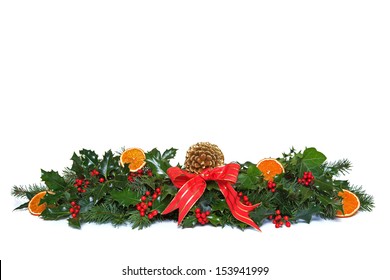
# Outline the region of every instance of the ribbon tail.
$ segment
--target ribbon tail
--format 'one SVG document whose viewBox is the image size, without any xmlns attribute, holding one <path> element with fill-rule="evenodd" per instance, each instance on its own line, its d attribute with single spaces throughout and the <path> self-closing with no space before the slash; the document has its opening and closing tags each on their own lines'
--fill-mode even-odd
<svg viewBox="0 0 390 280">
<path fill-rule="evenodd" d="M 231 185 L 227 182 L 218 182 L 221 191 L 224 196 L 229 207 L 231 212 L 236 219 L 254 228 L 259 231 L 261 231 L 259 227 L 249 216 L 250 211 L 254 210 L 254 209 L 260 205 L 260 203 L 250 206 L 244 205 L 240 200 L 237 193 Z"/>
</svg>

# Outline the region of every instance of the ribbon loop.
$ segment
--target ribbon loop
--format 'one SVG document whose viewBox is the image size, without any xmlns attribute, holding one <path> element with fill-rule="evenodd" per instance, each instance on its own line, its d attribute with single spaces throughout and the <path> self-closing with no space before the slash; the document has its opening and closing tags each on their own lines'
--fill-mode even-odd
<svg viewBox="0 0 390 280">
<path fill-rule="evenodd" d="M 256 204 L 251 206 L 244 205 L 241 201 L 237 193 L 231 184 L 234 184 L 237 180 L 238 174 L 240 169 L 240 165 L 233 163 L 212 169 L 207 169 L 199 174 L 193 174 L 185 171 L 177 167 L 172 167 L 167 170 L 167 173 L 174 185 L 180 189 L 174 198 L 162 213 L 163 214 L 167 214 L 179 208 L 179 213 L 178 224 L 180 224 L 189 211 L 205 191 L 207 185 L 206 181 L 211 180 L 216 181 L 219 187 L 221 192 L 225 198 L 227 204 L 233 215 L 236 219 L 249 225 L 260 231 L 258 226 L 249 216 L 249 212 L 256 208 L 260 204 Z"/>
</svg>

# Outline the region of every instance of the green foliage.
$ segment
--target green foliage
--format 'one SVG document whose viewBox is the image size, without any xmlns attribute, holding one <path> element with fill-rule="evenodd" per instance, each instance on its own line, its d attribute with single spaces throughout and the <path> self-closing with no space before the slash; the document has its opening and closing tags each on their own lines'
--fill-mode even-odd
<svg viewBox="0 0 390 280">
<path fill-rule="evenodd" d="M 42 185 L 13 186 L 11 195 L 29 200 L 37 193 L 50 190 L 41 202 L 49 205 L 40 216 L 46 220 L 54 220 L 67 219 L 69 226 L 78 229 L 85 223 L 111 224 L 115 226 L 130 224 L 134 228 L 142 229 L 157 221 L 170 220 L 177 220 L 177 211 L 164 215 L 160 215 L 178 192 L 178 188 L 173 185 L 166 172 L 171 167 L 170 160 L 174 158 L 177 150 L 172 148 L 161 153 L 158 149 L 154 149 L 146 153 L 146 164 L 141 173 L 130 173 L 128 166 L 119 165 L 120 154 L 106 151 L 101 158 L 93 151 L 84 149 L 72 155 L 72 166 L 64 170 L 62 175 L 55 171 L 41 171 Z M 333 219 L 337 210 L 342 209 L 342 201 L 337 193 L 343 189 L 351 190 L 359 197 L 362 211 L 371 211 L 374 206 L 373 197 L 365 192 L 362 187 L 352 185 L 346 180 L 341 180 L 336 177 L 349 173 L 352 164 L 346 159 L 328 163 L 324 154 L 311 147 L 299 152 L 293 148 L 279 159 L 286 172 L 277 176 L 272 180 L 276 185 L 275 191 L 271 192 L 256 165 L 250 162 L 243 162 L 234 189 L 241 194 L 240 199 L 246 196 L 252 204 L 261 203 L 249 215 L 258 226 L 264 224 L 270 215 L 274 215 L 277 209 L 292 222 L 302 221 L 310 223 L 314 216 L 326 219 Z M 202 212 L 211 211 L 207 218 L 210 225 L 223 227 L 227 225 L 245 230 L 249 226 L 237 220 L 232 214 L 216 181 L 207 181 L 206 190 L 181 223 L 182 228 L 193 227 L 199 224 L 194 210 L 199 207 Z M 152 220 L 135 210 L 146 190 L 153 194 L 157 187 L 161 189 L 161 194 L 153 200 L 153 204 L 149 211 L 157 210 L 158 214 Z M 312 172 L 315 178 L 312 184 L 305 186 L 299 183 L 298 179 L 307 171 Z M 72 200 L 82 207 L 76 217 L 72 217 L 69 210 Z M 91 183 L 81 193 L 75 184 L 79 179 Z M 18 206 L 15 210 L 28 208 L 28 201 Z M 93 170 L 98 171 L 98 175 L 94 175 Z"/>
</svg>

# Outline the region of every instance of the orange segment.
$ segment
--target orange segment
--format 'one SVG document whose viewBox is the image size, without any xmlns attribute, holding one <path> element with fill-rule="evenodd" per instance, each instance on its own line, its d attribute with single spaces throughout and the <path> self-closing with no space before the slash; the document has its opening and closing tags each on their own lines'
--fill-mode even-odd
<svg viewBox="0 0 390 280">
<path fill-rule="evenodd" d="M 142 168 L 146 163 L 145 161 L 146 157 L 144 152 L 142 149 L 138 148 L 130 148 L 126 150 L 121 154 L 120 158 L 120 162 L 123 167 L 125 164 L 129 164 L 129 168 L 131 172 L 135 172 Z"/>
<path fill-rule="evenodd" d="M 38 216 L 46 209 L 46 203 L 44 203 L 40 204 L 41 199 L 46 195 L 46 191 L 43 191 L 38 193 L 29 201 L 28 208 L 29 212 L 33 215 Z"/>
<path fill-rule="evenodd" d="M 263 173 L 264 179 L 268 181 L 271 180 L 277 175 L 284 173 L 284 168 L 282 164 L 280 162 L 273 158 L 267 158 L 260 160 L 256 165 L 259 170 Z"/>
<path fill-rule="evenodd" d="M 338 193 L 338 194 L 342 199 L 343 208 L 344 214 L 342 211 L 338 210 L 336 213 L 336 217 L 350 217 L 354 215 L 359 209 L 360 207 L 360 203 L 359 199 L 355 194 L 348 190 L 344 190 Z"/>
</svg>

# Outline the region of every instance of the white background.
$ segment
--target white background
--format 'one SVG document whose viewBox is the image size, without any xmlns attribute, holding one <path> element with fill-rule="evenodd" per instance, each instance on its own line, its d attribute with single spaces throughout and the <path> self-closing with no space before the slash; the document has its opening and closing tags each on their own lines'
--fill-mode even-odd
<svg viewBox="0 0 390 280">
<path fill-rule="evenodd" d="M 202 268 L 213 270 L 218 266 L 269 266 L 271 271 L 264 279 L 361 279 L 374 276 L 378 279 L 387 275 L 389 244 L 388 238 L 389 160 L 389 102 L 384 99 L 390 92 L 389 80 L 390 74 L 389 5 L 384 1 L 0 1 L 0 96 L 1 243 L 2 279 L 127 279 L 120 272 L 127 266 Z M 354 184 L 361 185 L 375 197 L 376 207 L 372 213 L 361 212 L 353 218 L 331 221 L 314 221 L 309 225 L 302 223 L 289 228 L 275 229 L 272 224 L 262 225 L 262 232 L 204 227 L 182 230 L 174 223 L 155 224 L 150 228 L 140 231 L 125 227 L 86 225 L 80 231 L 69 228 L 66 221 L 53 222 L 43 221 L 25 211 L 11 211 L 22 202 L 10 196 L 12 185 L 26 185 L 40 182 L 40 169 L 61 171 L 70 164 L 72 153 L 83 148 L 93 149 L 100 154 L 109 149 L 134 146 L 149 150 L 156 147 L 162 150 L 172 147 L 179 148 L 175 162 L 183 162 L 186 149 L 198 141 L 210 141 L 220 146 L 227 161 L 257 161 L 264 157 L 279 156 L 293 146 L 299 149 L 314 146 L 333 160 L 348 158 L 353 162 L 352 172 L 346 177 Z M 244 275 L 235 279 L 262 279 Z M 211 274 L 205 277 L 188 277 L 195 279 L 213 279 Z M 130 279 L 149 279 L 143 276 Z"/>
</svg>

